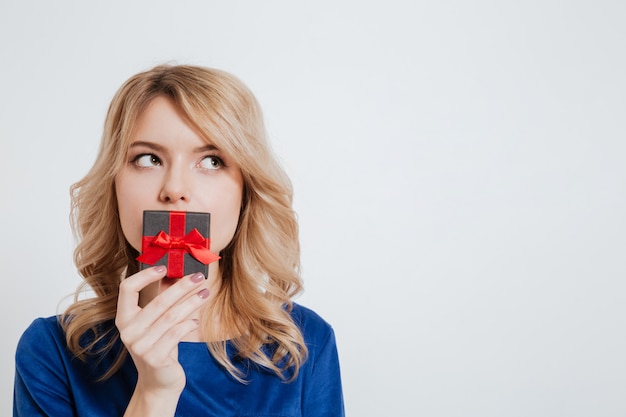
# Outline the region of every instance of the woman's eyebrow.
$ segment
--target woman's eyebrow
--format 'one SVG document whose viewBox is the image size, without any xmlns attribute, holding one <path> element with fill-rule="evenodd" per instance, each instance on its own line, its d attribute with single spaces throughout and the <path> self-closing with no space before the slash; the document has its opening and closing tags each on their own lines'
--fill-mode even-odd
<svg viewBox="0 0 626 417">
<path fill-rule="evenodd" d="M 194 151 L 194 152 L 199 153 L 210 151 L 215 151 L 219 149 L 214 145 L 210 144 L 207 145 L 195 148 Z"/>
<path fill-rule="evenodd" d="M 139 147 L 141 146 L 149 148 L 158 151 L 163 151 L 164 147 L 156 143 L 143 141 L 136 141 L 132 143 L 131 142 L 130 148 Z"/>
<path fill-rule="evenodd" d="M 130 148 L 139 147 L 143 146 L 152 149 L 156 151 L 164 151 L 165 147 L 157 143 L 150 142 L 144 141 L 136 141 L 130 144 Z M 219 149 L 216 146 L 212 144 L 201 146 L 193 149 L 193 153 L 201 153 L 209 151 L 215 151 Z"/>
</svg>

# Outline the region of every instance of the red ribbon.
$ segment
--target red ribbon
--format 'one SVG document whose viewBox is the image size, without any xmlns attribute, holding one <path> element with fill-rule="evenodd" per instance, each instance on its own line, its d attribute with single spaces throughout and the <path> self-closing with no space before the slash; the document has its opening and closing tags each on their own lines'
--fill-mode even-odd
<svg viewBox="0 0 626 417">
<path fill-rule="evenodd" d="M 184 274 L 184 253 L 188 253 L 194 258 L 203 264 L 207 265 L 221 258 L 209 250 L 210 244 L 210 239 L 206 238 L 195 228 L 185 236 L 180 236 L 184 231 L 184 227 L 185 217 L 184 213 L 178 213 L 172 212 L 170 218 L 170 232 L 173 236 L 161 231 L 155 236 L 142 236 L 142 247 L 143 253 L 136 259 L 145 264 L 153 265 L 168 253 L 168 276 L 173 277 L 182 277 Z"/>
<path fill-rule="evenodd" d="M 155 236 L 143 236 L 145 250 L 137 259 L 142 262 L 151 265 L 155 263 L 164 256 L 168 252 L 174 250 L 180 250 L 188 253 L 202 263 L 207 265 L 221 258 L 210 251 L 207 247 L 209 243 L 209 239 L 205 239 L 199 231 L 195 227 L 192 231 L 182 238 L 173 237 L 161 231 Z"/>
</svg>

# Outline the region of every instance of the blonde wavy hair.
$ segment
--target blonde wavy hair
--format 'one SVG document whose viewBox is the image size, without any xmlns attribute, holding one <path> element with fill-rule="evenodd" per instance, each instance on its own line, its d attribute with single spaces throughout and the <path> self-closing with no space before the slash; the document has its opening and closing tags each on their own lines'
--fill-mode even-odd
<svg viewBox="0 0 626 417">
<path fill-rule="evenodd" d="M 136 122 L 141 113 L 156 96 L 170 97 L 201 135 L 232 158 L 241 168 L 244 183 L 243 200 L 238 226 L 232 241 L 221 253 L 222 286 L 203 312 L 205 334 L 211 336 L 207 345 L 213 356 L 238 380 L 244 382 L 245 375 L 235 366 L 227 353 L 225 334 L 240 335 L 231 340 L 239 358 L 248 359 L 272 371 L 284 380 L 293 380 L 307 357 L 307 350 L 301 331 L 291 318 L 292 298 L 303 289 L 300 274 L 300 250 L 296 217 L 292 207 L 292 189 L 290 181 L 272 154 L 267 141 L 261 110 L 254 96 L 242 82 L 226 72 L 197 66 L 179 65 L 162 65 L 133 76 L 116 93 L 108 110 L 99 154 L 93 167 L 83 179 L 72 186 L 72 225 L 79 242 L 74 253 L 75 264 L 84 280 L 76 292 L 74 302 L 61 317 L 69 349 L 80 359 L 109 352 L 119 340 L 119 334 L 114 324 L 120 281 L 138 271 L 137 252 L 125 239 L 120 223 L 115 188 L 115 177 L 126 160 Z M 114 364 L 101 379 L 107 379 L 119 369 L 127 354 L 122 347 Z M 226 333 L 216 334 L 211 324 L 216 316 Z M 86 288 L 90 288 L 95 295 L 87 299 L 79 299 Z"/>
</svg>

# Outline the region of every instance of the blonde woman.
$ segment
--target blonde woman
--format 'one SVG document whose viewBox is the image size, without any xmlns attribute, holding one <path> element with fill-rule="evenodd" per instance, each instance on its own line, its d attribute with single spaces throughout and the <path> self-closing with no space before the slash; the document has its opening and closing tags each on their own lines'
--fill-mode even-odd
<svg viewBox="0 0 626 417">
<path fill-rule="evenodd" d="M 75 252 L 76 267 L 96 297 L 76 300 L 62 316 L 36 320 L 23 334 L 17 349 L 14 416 L 344 416 L 337 350 L 332 328 L 315 313 L 290 301 L 302 288 L 299 272 L 298 228 L 292 205 L 291 184 L 269 150 L 260 109 L 251 92 L 236 78 L 224 72 L 195 66 L 161 66 L 131 77 L 116 94 L 108 111 L 99 155 L 89 174 L 72 188 L 74 229 L 80 240 Z M 207 277 L 200 272 L 169 280 L 165 265 L 139 270 L 138 256 L 142 245 L 142 215 L 144 210 L 211 212 L 210 250 L 222 258 L 209 266 Z"/>
</svg>

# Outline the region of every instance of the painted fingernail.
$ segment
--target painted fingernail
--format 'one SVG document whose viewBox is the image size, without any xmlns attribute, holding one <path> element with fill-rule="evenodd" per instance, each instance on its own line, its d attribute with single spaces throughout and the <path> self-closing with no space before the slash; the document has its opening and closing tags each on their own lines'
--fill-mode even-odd
<svg viewBox="0 0 626 417">
<path fill-rule="evenodd" d="M 162 265 L 161 265 L 154 267 L 154 271 L 158 273 L 164 273 L 166 270 L 166 266 Z"/>
<path fill-rule="evenodd" d="M 210 291 L 208 289 L 204 288 L 198 292 L 198 296 L 203 299 L 205 299 L 209 297 Z"/>
<path fill-rule="evenodd" d="M 198 283 L 203 281 L 204 280 L 204 276 L 201 272 L 197 272 L 190 277 L 190 280 L 195 283 Z"/>
</svg>

